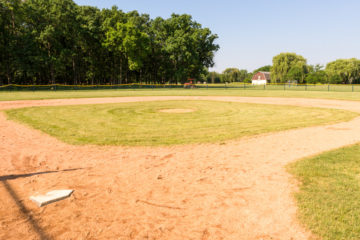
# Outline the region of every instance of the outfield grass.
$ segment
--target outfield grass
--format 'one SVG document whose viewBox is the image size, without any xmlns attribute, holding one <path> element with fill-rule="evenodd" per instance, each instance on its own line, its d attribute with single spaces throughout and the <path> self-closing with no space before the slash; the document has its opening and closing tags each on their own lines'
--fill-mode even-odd
<svg viewBox="0 0 360 240">
<path fill-rule="evenodd" d="M 315 91 L 293 91 L 289 90 L 285 91 L 279 90 L 272 90 L 228 89 L 161 89 L 147 90 L 143 89 L 129 90 L 123 90 L 119 89 L 117 90 L 92 90 L 58 91 L 37 91 L 33 92 L 29 91 L 0 91 L 0 101 L 26 100 L 47 99 L 79 98 L 108 97 L 118 97 L 141 96 L 217 96 L 233 96 L 256 97 L 283 97 L 306 98 L 320 98 L 329 99 L 352 100 L 360 100 L 360 92 L 337 92 Z"/>
<path fill-rule="evenodd" d="M 256 134 L 308 126 L 345 121 L 358 115 L 354 113 L 340 110 L 286 106 L 251 104 L 227 102 L 207 101 L 159 101 L 153 102 L 106 104 L 50 107 L 36 107 L 8 110 L 7 113 L 9 117 L 41 130 L 66 142 L 73 144 L 124 145 L 146 145 L 150 146 L 159 145 L 184 144 L 211 142 L 217 142 Z M 190 113 L 168 113 L 158 112 L 162 109 L 172 109 L 174 108 L 186 108 L 195 110 Z"/>
<path fill-rule="evenodd" d="M 301 182 L 300 191 L 295 195 L 298 202 L 300 219 L 309 227 L 310 230 L 324 240 L 351 240 L 360 239 L 360 144 L 340 149 L 322 154 L 318 156 L 301 160 L 289 166 L 290 172 L 294 174 Z"/>
</svg>

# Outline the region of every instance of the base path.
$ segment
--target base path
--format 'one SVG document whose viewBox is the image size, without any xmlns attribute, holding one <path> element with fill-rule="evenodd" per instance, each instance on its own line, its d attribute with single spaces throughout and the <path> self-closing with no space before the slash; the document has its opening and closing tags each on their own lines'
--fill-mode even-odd
<svg viewBox="0 0 360 240">
<path fill-rule="evenodd" d="M 204 144 L 164 147 L 136 147 L 72 146 L 24 125 L 7 120 L 5 114 L 0 112 L 0 239 L 197 239 L 201 240 L 212 239 L 265 239 L 307 239 L 312 235 L 300 225 L 296 217 L 297 209 L 292 195 L 296 188 L 296 182 L 286 171 L 284 167 L 289 163 L 301 158 L 354 143 L 360 142 L 360 118 L 356 118 L 351 121 L 332 125 L 305 128 L 266 134 L 229 141 L 224 144 Z M 165 100 L 211 100 L 335 108 L 360 112 L 360 102 L 312 99 L 256 98 L 230 97 L 126 97 L 120 98 L 76 99 L 0 102 L 0 109 L 4 109 L 33 106 L 45 106 Z M 45 193 L 54 189 L 75 189 L 74 193 L 67 199 L 39 208 L 28 197 L 32 195 Z"/>
</svg>

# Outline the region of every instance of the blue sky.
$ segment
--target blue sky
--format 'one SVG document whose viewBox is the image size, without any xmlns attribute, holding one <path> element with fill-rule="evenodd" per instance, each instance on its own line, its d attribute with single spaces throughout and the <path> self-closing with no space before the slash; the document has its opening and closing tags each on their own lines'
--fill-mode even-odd
<svg viewBox="0 0 360 240">
<path fill-rule="evenodd" d="M 271 64 L 273 56 L 281 52 L 294 52 L 303 56 L 307 59 L 309 64 L 323 64 L 341 58 L 360 58 L 360 0 L 354 0 L 233 0 L 225 0 L 219 1 L 207 0 L 184 0 L 180 1 L 162 0 L 129 0 L 125 1 L 105 0 L 75 0 L 76 4 L 96 6 L 100 8 L 109 8 L 114 5 L 125 11 L 137 10 L 141 13 L 147 13 L 153 18 L 160 16 L 167 19 L 172 13 L 186 13 L 192 15 L 194 20 L 211 29 L 212 32 L 218 34 L 219 38 L 217 42 L 220 46 L 220 50 L 216 53 L 214 70 L 221 71 L 228 67 L 236 67 L 240 69 L 246 69 L 251 71 L 261 66 Z"/>
</svg>

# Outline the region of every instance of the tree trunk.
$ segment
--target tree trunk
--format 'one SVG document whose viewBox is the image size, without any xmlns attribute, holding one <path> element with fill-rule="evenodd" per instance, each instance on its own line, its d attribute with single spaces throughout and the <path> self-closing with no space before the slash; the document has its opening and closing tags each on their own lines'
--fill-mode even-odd
<svg viewBox="0 0 360 240">
<path fill-rule="evenodd" d="M 119 84 L 122 84 L 123 73 L 122 62 L 122 57 L 120 57 L 120 79 Z"/>
<path fill-rule="evenodd" d="M 76 69 L 74 57 L 72 59 L 73 75 L 73 84 L 76 85 L 77 85 L 77 84 Z"/>
<path fill-rule="evenodd" d="M 8 84 L 7 82 L 8 86 L 11 82 L 11 78 L 8 72 L 7 75 L 6 73 Z"/>
<path fill-rule="evenodd" d="M 51 83 L 54 84 L 55 84 L 55 79 L 53 66 L 54 65 L 50 64 L 50 69 L 51 79 Z"/>
</svg>

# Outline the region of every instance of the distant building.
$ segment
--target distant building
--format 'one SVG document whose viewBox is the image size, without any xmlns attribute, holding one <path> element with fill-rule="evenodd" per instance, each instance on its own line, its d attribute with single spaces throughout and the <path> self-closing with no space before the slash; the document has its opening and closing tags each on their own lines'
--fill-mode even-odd
<svg viewBox="0 0 360 240">
<path fill-rule="evenodd" d="M 255 74 L 252 78 L 252 85 L 265 85 L 271 81 L 270 72 L 259 72 Z"/>
</svg>

